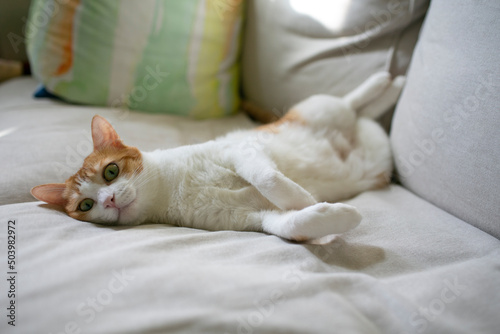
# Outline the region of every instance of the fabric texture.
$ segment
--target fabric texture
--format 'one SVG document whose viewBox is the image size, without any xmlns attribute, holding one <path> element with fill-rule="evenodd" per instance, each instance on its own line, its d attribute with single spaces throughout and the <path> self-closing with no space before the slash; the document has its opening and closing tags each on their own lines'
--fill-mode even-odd
<svg viewBox="0 0 500 334">
<path fill-rule="evenodd" d="M 33 73 L 48 91 L 68 101 L 83 104 L 133 109 L 153 113 L 167 113 L 191 116 L 198 118 L 213 118 L 235 113 L 239 105 L 239 56 L 243 1 L 231 2 L 200 0 L 172 1 L 165 0 L 125 1 L 88 1 L 72 0 L 61 2 L 33 1 L 27 26 L 28 52 Z"/>
<path fill-rule="evenodd" d="M 408 80 L 395 114 L 391 139 L 400 180 L 405 187 L 447 211 L 500 239 L 500 207 L 498 203 L 500 184 L 500 138 L 498 130 L 500 126 L 500 75 L 499 58 L 500 40 L 497 33 L 500 29 L 500 4 L 496 2 L 474 1 L 462 1 L 458 3 L 441 0 L 432 1 L 408 75 Z"/>
<path fill-rule="evenodd" d="M 428 5 L 428 0 L 384 1 L 348 0 L 328 1 L 276 0 L 274 1 L 253 1 L 248 3 L 247 9 L 242 61 L 243 71 L 243 92 L 246 99 L 277 117 L 281 116 L 296 103 L 314 94 L 329 94 L 335 96 L 343 96 L 366 80 L 371 74 L 388 69 L 395 77 L 406 72 L 424 15 Z"/>
<path fill-rule="evenodd" d="M 145 150 L 150 150 L 206 141 L 233 129 L 254 126 L 244 115 L 200 122 L 170 115 L 149 115 L 112 109 L 69 105 L 55 101 L 32 99 L 31 94 L 37 84 L 34 79 L 14 79 L 0 86 L 0 150 L 3 159 L 0 168 L 0 249 L 7 250 L 7 227 L 10 221 L 16 221 L 16 327 L 11 327 L 4 318 L 0 323 L 0 333 L 91 333 L 95 334 L 226 333 L 379 333 L 390 334 L 413 333 L 496 333 L 500 325 L 500 319 L 497 315 L 500 301 L 500 241 L 395 184 L 384 190 L 368 192 L 346 202 L 358 207 L 364 219 L 357 228 L 341 236 L 325 238 L 323 245 L 299 244 L 261 233 L 225 231 L 212 232 L 166 225 L 145 225 L 133 227 L 105 227 L 71 219 L 65 213 L 31 198 L 29 188 L 37 183 L 60 182 L 77 169 L 90 147 L 90 120 L 94 114 L 100 114 L 110 120 L 125 142 Z M 0 282 L 0 291 L 7 292 L 11 283 L 4 278 Z M 4 297 L 0 301 L 5 318 L 8 299 Z"/>
</svg>

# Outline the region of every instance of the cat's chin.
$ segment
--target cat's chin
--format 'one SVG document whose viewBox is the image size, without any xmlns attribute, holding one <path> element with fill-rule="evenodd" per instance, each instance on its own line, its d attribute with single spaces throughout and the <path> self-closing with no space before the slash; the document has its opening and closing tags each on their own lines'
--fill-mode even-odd
<svg viewBox="0 0 500 334">
<path fill-rule="evenodd" d="M 140 220 L 137 213 L 138 211 L 137 205 L 138 206 L 137 200 L 135 200 L 131 202 L 131 203 L 124 207 L 119 209 L 118 211 L 118 215 L 116 223 L 119 225 L 138 225 L 140 224 Z"/>
</svg>

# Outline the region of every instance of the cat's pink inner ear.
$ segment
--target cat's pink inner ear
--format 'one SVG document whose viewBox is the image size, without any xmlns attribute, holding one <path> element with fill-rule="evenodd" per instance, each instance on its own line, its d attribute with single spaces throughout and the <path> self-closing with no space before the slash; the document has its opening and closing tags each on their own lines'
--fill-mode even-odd
<svg viewBox="0 0 500 334">
<path fill-rule="evenodd" d="M 58 184 L 50 184 L 40 185 L 35 187 L 31 190 L 31 194 L 37 199 L 44 202 L 62 207 L 65 207 L 67 203 L 67 200 L 63 198 L 63 193 L 66 187 L 62 182 L 61 184 L 57 183 Z"/>
<path fill-rule="evenodd" d="M 100 116 L 98 115 L 93 117 L 91 126 L 92 130 L 92 137 L 94 146 L 94 150 L 101 150 L 108 147 L 123 148 L 125 147 L 118 135 L 111 125 L 107 120 Z"/>
</svg>

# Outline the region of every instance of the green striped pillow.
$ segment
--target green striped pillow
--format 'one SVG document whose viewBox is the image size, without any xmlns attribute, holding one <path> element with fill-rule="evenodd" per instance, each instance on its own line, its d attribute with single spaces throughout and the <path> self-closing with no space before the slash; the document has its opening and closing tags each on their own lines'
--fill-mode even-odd
<svg viewBox="0 0 500 334">
<path fill-rule="evenodd" d="M 28 53 L 33 73 L 49 92 L 70 102 L 132 109 L 154 113 L 169 113 L 203 118 L 218 117 L 235 113 L 239 104 L 238 86 L 239 70 L 238 62 L 242 16 L 242 0 L 153 0 L 127 1 L 33 0 L 27 25 Z"/>
</svg>

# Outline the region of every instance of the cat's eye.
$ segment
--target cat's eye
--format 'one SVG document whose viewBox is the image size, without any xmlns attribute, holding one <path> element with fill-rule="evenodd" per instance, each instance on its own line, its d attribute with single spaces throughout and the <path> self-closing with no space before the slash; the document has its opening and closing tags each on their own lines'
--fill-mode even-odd
<svg viewBox="0 0 500 334">
<path fill-rule="evenodd" d="M 103 174 L 103 178 L 108 182 L 110 182 L 112 181 L 118 176 L 119 172 L 119 167 L 114 163 L 109 163 L 104 170 Z"/>
<path fill-rule="evenodd" d="M 80 202 L 80 203 L 78 207 L 80 211 L 85 212 L 91 210 L 94 204 L 94 200 L 90 199 L 87 198 Z"/>
</svg>

